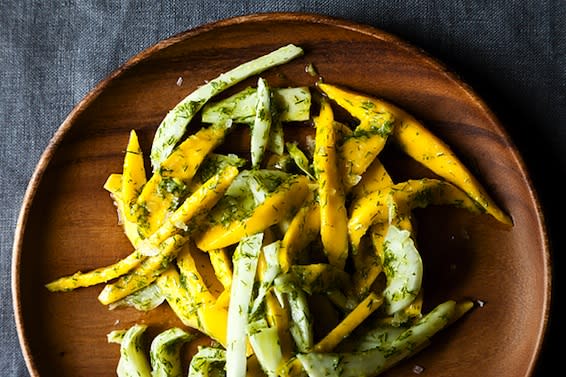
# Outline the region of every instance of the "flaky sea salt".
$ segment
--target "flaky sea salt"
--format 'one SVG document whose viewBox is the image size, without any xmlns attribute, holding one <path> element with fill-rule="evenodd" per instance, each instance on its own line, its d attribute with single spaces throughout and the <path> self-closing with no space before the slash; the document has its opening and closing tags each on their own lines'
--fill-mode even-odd
<svg viewBox="0 0 566 377">
<path fill-rule="evenodd" d="M 423 367 L 419 365 L 414 365 L 413 368 L 413 373 L 417 374 L 421 374 L 424 370 L 424 367 Z"/>
</svg>

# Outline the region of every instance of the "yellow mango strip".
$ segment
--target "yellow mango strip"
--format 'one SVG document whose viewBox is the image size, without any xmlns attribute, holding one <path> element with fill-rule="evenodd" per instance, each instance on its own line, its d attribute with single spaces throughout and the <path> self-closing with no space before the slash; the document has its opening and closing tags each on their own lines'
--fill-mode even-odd
<svg viewBox="0 0 566 377">
<path fill-rule="evenodd" d="M 289 217 L 295 210 L 301 206 L 309 190 L 308 185 L 309 179 L 305 176 L 298 176 L 284 182 L 261 203 L 256 207 L 251 215 L 244 219 L 238 219 L 231 221 L 227 224 L 217 223 L 212 225 L 197 235 L 195 235 L 195 240 L 198 248 L 204 251 L 208 251 L 229 246 L 238 243 L 243 237 L 261 232 L 271 226 L 276 224 Z"/>
<path fill-rule="evenodd" d="M 202 328 L 202 332 L 225 347 L 227 346 L 227 336 L 228 316 L 228 312 L 227 308 L 220 305 L 203 305 L 198 310 L 198 314 L 199 322 Z M 251 348 L 248 344 L 247 349 L 247 353 L 249 356 L 252 352 Z"/>
<path fill-rule="evenodd" d="M 192 224 L 199 216 L 204 214 L 216 204 L 224 194 L 234 179 L 238 174 L 238 168 L 229 165 L 220 172 L 209 179 L 184 201 L 182 205 L 148 238 L 142 241 L 139 246 L 144 254 L 150 255 L 155 253 L 154 248 L 166 239 L 170 237 L 174 234 L 192 231 L 196 224 Z"/>
<path fill-rule="evenodd" d="M 292 220 L 284 236 L 281 247 L 279 260 L 283 272 L 288 272 L 290 266 L 294 263 L 294 259 L 298 253 L 304 249 L 320 232 L 320 206 L 313 194 L 308 197 L 303 205 Z M 358 185 L 354 186 L 351 191 L 354 199 L 353 207 L 359 199 L 380 187 L 388 186 L 394 184 L 381 162 L 376 158 L 362 176 L 362 178 Z M 342 133 L 348 134 L 349 129 L 345 128 Z"/>
<path fill-rule="evenodd" d="M 183 197 L 187 193 L 190 182 L 203 161 L 212 150 L 222 143 L 229 128 L 226 124 L 217 124 L 200 130 L 190 136 L 178 146 L 153 174 L 149 181 L 144 186 L 137 200 L 136 213 L 139 230 L 144 237 L 148 237 L 160 227 L 168 216 L 176 209 Z"/>
<path fill-rule="evenodd" d="M 320 114 L 313 119 L 316 129 L 314 155 L 313 159 L 315 174 L 319 185 L 318 190 L 321 218 L 320 233 L 323 246 L 330 263 L 343 270 L 348 255 L 347 212 L 345 205 L 345 194 L 340 172 L 338 166 L 338 158 L 336 148 L 337 140 L 334 125 L 334 118 L 331 105 L 324 99 L 321 103 Z"/>
<path fill-rule="evenodd" d="M 228 308 L 230 296 L 230 292 L 232 281 L 232 261 L 225 248 L 221 248 L 208 251 L 208 255 L 215 275 L 218 280 L 222 285 L 224 289 L 217 298 L 216 305 L 222 307 Z"/>
<path fill-rule="evenodd" d="M 135 248 L 141 240 L 141 237 L 138 231 L 138 227 L 136 222 L 129 219 L 126 215 L 127 210 L 121 195 L 122 185 L 122 174 L 111 174 L 108 178 L 104 185 L 105 189 L 110 192 L 112 199 L 117 209 L 118 217 L 118 221 L 122 226 L 127 237 Z"/>
<path fill-rule="evenodd" d="M 284 236 L 281 247 L 279 260 L 283 272 L 287 272 L 294 260 L 295 256 L 307 246 L 320 232 L 320 206 L 314 195 L 309 195 L 304 204 L 292 220 Z M 351 191 L 353 195 L 354 202 L 364 196 L 380 187 L 388 186 L 394 184 L 381 162 L 376 158 L 362 176 L 362 178 L 358 185 L 354 186 Z M 349 129 L 345 128 L 340 131 L 346 135 L 350 135 L 351 131 L 348 133 Z"/>
<path fill-rule="evenodd" d="M 373 98 L 320 82 L 316 85 L 331 99 L 347 111 L 360 122 L 351 135 L 345 140 L 340 149 L 345 177 L 345 185 L 347 189 L 356 185 L 360 177 L 381 151 L 384 147 L 387 139 L 394 127 L 395 117 L 381 102 Z"/>
<path fill-rule="evenodd" d="M 279 261 L 282 272 L 286 273 L 294 262 L 297 254 L 301 251 L 320 234 L 320 207 L 315 197 L 315 192 L 311 189 L 302 207 L 300 208 L 291 221 L 283 237 L 279 253 Z"/>
<path fill-rule="evenodd" d="M 394 204 L 393 209 L 396 215 L 392 218 L 403 230 L 410 226 L 410 210 L 417 208 L 423 208 L 429 205 L 453 205 L 460 208 L 464 208 L 474 213 L 482 213 L 481 208 L 463 191 L 451 183 L 442 180 L 425 178 L 418 180 L 409 180 L 372 193 L 361 199 L 358 206 L 352 210 L 348 226 L 350 241 L 354 248 L 358 247 L 361 238 L 372 224 L 379 223 L 387 223 L 390 218 L 390 204 Z"/>
<path fill-rule="evenodd" d="M 217 278 L 224 288 L 224 289 L 229 291 L 232 283 L 232 263 L 231 258 L 225 248 L 221 248 L 219 249 L 215 249 L 208 251 L 209 258 L 214 271 Z"/>
<path fill-rule="evenodd" d="M 117 301 L 145 287 L 150 284 L 158 278 L 160 274 L 166 270 L 170 263 L 177 255 L 182 245 L 187 241 L 187 237 L 179 235 L 175 235 L 162 242 L 159 246 L 159 253 L 153 256 L 147 258 L 140 264 L 127 274 L 123 275 L 116 281 L 106 285 L 97 298 L 102 304 L 107 305 Z"/>
<path fill-rule="evenodd" d="M 121 174 L 113 173 L 115 174 L 110 174 L 103 186 L 105 190 L 109 192 L 113 195 L 120 194 L 122 187 L 121 180 L 122 182 L 122 174 Z"/>
<path fill-rule="evenodd" d="M 378 220 L 384 218 L 388 221 L 388 211 L 387 202 L 393 186 L 374 191 L 367 195 L 358 199 L 355 204 L 350 210 L 350 217 L 348 223 L 348 230 L 349 240 L 353 250 L 358 250 L 361 239 L 366 233 L 369 227 L 373 224 L 383 222 Z"/>
<path fill-rule="evenodd" d="M 226 289 L 224 289 L 217 297 L 215 305 L 220 308 L 225 308 L 226 310 L 229 306 L 230 298 L 230 288 Z"/>
<path fill-rule="evenodd" d="M 352 257 L 355 269 L 352 277 L 355 296 L 364 297 L 367 293 L 372 283 L 382 271 L 381 260 L 378 249 L 374 247 L 372 248 L 353 248 L 352 253 Z M 360 207 L 360 201 L 365 197 L 372 193 L 393 185 L 393 181 L 385 168 L 379 159 L 375 159 L 362 176 L 361 181 L 352 190 L 352 202 L 350 206 L 350 212 L 354 209 Z M 379 231 L 382 237 L 386 234 L 386 228 L 379 223 L 374 226 L 374 232 Z"/>
<path fill-rule="evenodd" d="M 330 352 L 344 339 L 368 317 L 376 310 L 378 309 L 383 302 L 383 298 L 377 296 L 375 293 L 372 292 L 349 313 L 336 327 L 314 346 L 314 352 Z"/>
<path fill-rule="evenodd" d="M 86 287 L 104 283 L 128 273 L 139 265 L 146 257 L 138 251 L 135 251 L 123 259 L 109 266 L 102 267 L 86 272 L 77 272 L 72 275 L 59 278 L 47 284 L 46 287 L 49 291 L 70 291 L 82 287 Z"/>
<path fill-rule="evenodd" d="M 203 332 L 203 330 L 199 322 L 198 314 L 193 303 L 193 300 L 188 291 L 182 283 L 179 273 L 175 267 L 171 266 L 157 278 L 156 283 L 167 301 L 169 305 L 175 314 L 181 321 L 185 325 Z"/>
<path fill-rule="evenodd" d="M 215 298 L 209 290 L 203 278 L 198 270 L 194 259 L 191 253 L 193 252 L 194 246 L 193 242 L 190 239 L 179 253 L 176 260 L 179 270 L 181 278 L 190 294 L 193 298 L 193 303 L 197 308 L 204 305 L 212 305 L 216 300 Z"/>
<path fill-rule="evenodd" d="M 129 140 L 126 151 L 123 166 L 123 172 L 121 182 L 121 194 L 124 207 L 125 217 L 131 222 L 136 223 L 136 217 L 132 209 L 147 180 L 145 171 L 143 155 L 136 132 L 133 129 L 130 133 Z"/>
</svg>

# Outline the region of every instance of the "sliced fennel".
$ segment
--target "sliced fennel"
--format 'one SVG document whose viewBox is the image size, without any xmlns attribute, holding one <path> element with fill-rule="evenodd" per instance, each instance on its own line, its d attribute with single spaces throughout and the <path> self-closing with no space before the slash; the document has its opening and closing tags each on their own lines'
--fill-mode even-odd
<svg viewBox="0 0 566 377">
<path fill-rule="evenodd" d="M 228 309 L 228 321 L 227 338 L 226 361 L 227 377 L 244 377 L 246 374 L 246 358 L 247 340 L 246 333 L 248 322 L 248 312 L 253 289 L 259 255 L 263 239 L 263 232 L 246 237 L 241 240 L 236 248 L 233 258 L 234 271 L 232 284 L 230 294 L 230 303 Z"/>
<path fill-rule="evenodd" d="M 162 304 L 165 300 L 165 296 L 164 296 L 156 283 L 152 283 L 144 288 L 129 295 L 120 300 L 109 305 L 109 309 L 114 309 L 129 306 L 141 311 L 150 311 Z"/>
<path fill-rule="evenodd" d="M 341 377 L 376 376 L 417 351 L 428 344 L 431 337 L 453 321 L 455 315 L 459 315 L 456 310 L 457 304 L 451 300 L 439 305 L 415 324 L 404 331 L 392 341 L 381 342 L 379 346 L 361 352 L 341 353 L 305 353 L 297 355 L 309 377 L 319 377 L 332 375 Z"/>
<path fill-rule="evenodd" d="M 143 350 L 143 335 L 147 328 L 147 325 L 135 324 L 124 332 L 119 330 L 112 332 L 108 335 L 108 341 L 120 344 L 120 357 L 116 371 L 118 377 L 152 377 L 150 364 L 148 359 Z"/>
<path fill-rule="evenodd" d="M 383 266 L 384 272 L 387 278 L 387 286 L 383 293 L 385 301 L 385 305 L 386 313 L 390 315 L 400 311 L 412 303 L 417 296 L 421 288 L 423 272 L 423 264 L 419 253 L 414 244 L 408 231 L 402 230 L 391 224 L 390 224 L 384 239 L 384 255 Z"/>
<path fill-rule="evenodd" d="M 200 347 L 191 360 L 189 367 L 188 377 L 202 377 L 225 376 L 226 352 L 224 349 L 211 347 Z"/>
<path fill-rule="evenodd" d="M 214 124 L 230 118 L 235 123 L 252 124 L 256 115 L 256 107 L 258 99 L 257 94 L 257 88 L 249 87 L 229 97 L 214 103 L 208 103 L 203 107 L 201 119 L 203 123 Z M 276 113 L 278 120 L 282 122 L 307 121 L 310 115 L 311 99 L 311 95 L 308 87 L 291 87 L 289 88 L 272 88 L 272 104 L 275 108 L 272 114 Z"/>
<path fill-rule="evenodd" d="M 184 376 L 180 352 L 183 344 L 192 340 L 194 336 L 179 328 L 175 327 L 164 331 L 157 335 L 153 340 L 150 347 L 150 361 L 152 369 L 152 377 L 179 377 Z"/>
<path fill-rule="evenodd" d="M 253 302 L 250 312 L 250 317 L 254 318 L 254 315 L 258 310 L 264 301 L 265 296 L 270 288 L 273 286 L 275 278 L 278 276 L 281 271 L 278 259 L 278 257 L 281 241 L 278 240 L 264 247 L 263 248 L 263 253 L 266 264 L 266 269 L 260 281 L 258 292 Z"/>
<path fill-rule="evenodd" d="M 173 109 L 169 111 L 160 124 L 154 137 L 150 153 L 152 167 L 154 171 L 158 169 L 162 161 L 166 159 L 183 136 L 188 124 L 203 106 L 207 102 L 216 95 L 245 79 L 273 67 L 287 62 L 303 54 L 303 50 L 297 46 L 289 44 L 267 54 L 241 64 L 225 73 L 221 74 L 195 90 L 177 104 Z"/>
<path fill-rule="evenodd" d="M 249 337 L 250 343 L 259 362 L 262 368 L 268 377 L 278 377 L 277 371 L 283 361 L 283 357 L 279 340 L 278 331 L 277 327 L 270 327 L 265 319 L 261 319 L 257 321 L 250 323 L 248 327 Z"/>
<path fill-rule="evenodd" d="M 269 86 L 266 80 L 262 78 L 258 79 L 256 113 L 255 114 L 254 121 L 251 128 L 251 138 L 250 143 L 252 167 L 257 168 L 259 167 L 266 150 L 269 144 L 270 131 L 272 122 L 271 107 L 271 95 Z"/>
</svg>

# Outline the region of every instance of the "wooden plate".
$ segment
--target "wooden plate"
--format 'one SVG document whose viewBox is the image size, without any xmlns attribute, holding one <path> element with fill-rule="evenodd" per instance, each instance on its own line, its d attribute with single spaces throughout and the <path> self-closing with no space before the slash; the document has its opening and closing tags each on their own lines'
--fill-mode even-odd
<svg viewBox="0 0 566 377">
<path fill-rule="evenodd" d="M 239 64 L 290 42 L 305 48 L 305 56 L 263 75 L 274 85 L 312 85 L 315 79 L 304 71 L 311 62 L 326 81 L 387 99 L 410 112 L 448 143 L 484 184 L 493 197 L 513 217 L 514 227 L 505 228 L 487 216 L 472 215 L 448 207 L 419 211 L 419 234 L 425 266 L 425 303 L 432 305 L 446 299 L 472 298 L 486 303 L 434 338 L 430 347 L 386 373 L 390 376 L 410 375 L 414 365 L 423 366 L 429 376 L 527 376 L 532 373 L 546 328 L 550 296 L 549 248 L 541 209 L 523 161 L 501 124 L 478 96 L 443 65 L 416 48 L 378 29 L 342 20 L 312 14 L 260 14 L 229 19 L 195 28 L 163 41 L 136 56 L 91 91 L 68 116 L 43 154 L 26 194 L 17 229 L 13 262 L 13 291 L 15 315 L 23 353 L 32 376 L 114 376 L 119 354 L 118 345 L 106 343 L 107 332 L 143 321 L 154 331 L 180 324 L 165 305 L 147 314 L 128 309 L 110 311 L 97 301 L 100 285 L 67 293 L 49 293 L 44 284 L 60 276 L 113 263 L 132 251 L 117 222 L 112 200 L 102 186 L 110 173 L 120 172 L 130 129 L 137 129 L 147 154 L 156 128 L 168 110 L 200 84 Z M 246 139 L 237 133 L 227 140 L 227 149 L 242 148 Z M 404 165 L 403 158 L 390 157 L 391 165 Z"/>
</svg>

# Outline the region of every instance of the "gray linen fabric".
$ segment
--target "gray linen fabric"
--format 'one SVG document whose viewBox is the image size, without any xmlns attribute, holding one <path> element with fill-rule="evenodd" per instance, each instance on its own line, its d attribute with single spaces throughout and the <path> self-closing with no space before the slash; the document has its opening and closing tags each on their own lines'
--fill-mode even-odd
<svg viewBox="0 0 566 377">
<path fill-rule="evenodd" d="M 69 111 L 101 80 L 132 56 L 162 39 L 203 23 L 243 14 L 271 11 L 317 12 L 375 26 L 395 34 L 420 47 L 442 60 L 476 89 L 501 119 L 523 154 L 546 211 L 555 253 L 555 271 L 564 266 L 562 251 L 566 242 L 555 234 L 565 205 L 556 181 L 566 170 L 566 56 L 566 0 L 539 0 L 509 1 L 503 0 L 363 1 L 319 0 L 313 1 L 269 0 L 263 1 L 235 0 L 222 2 L 169 0 L 160 2 L 145 0 L 62 0 L 0 0 L 0 281 L 0 376 L 28 376 L 19 347 L 11 305 L 10 269 L 13 237 L 20 205 L 28 182 L 44 148 Z M 538 375 L 548 375 L 552 366 L 552 357 L 548 356 L 550 345 L 543 352 Z M 558 333 L 564 333 L 562 325 L 552 321 L 548 342 L 558 342 Z"/>
</svg>

